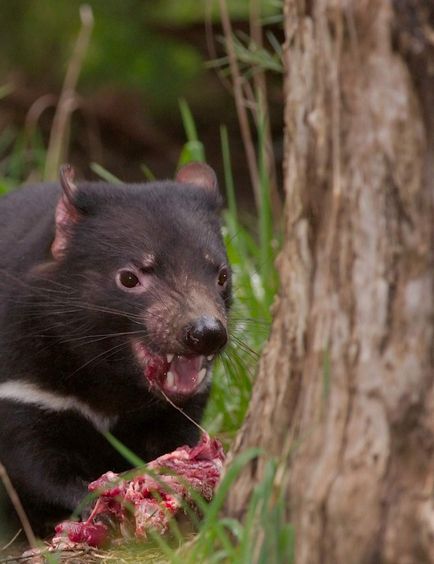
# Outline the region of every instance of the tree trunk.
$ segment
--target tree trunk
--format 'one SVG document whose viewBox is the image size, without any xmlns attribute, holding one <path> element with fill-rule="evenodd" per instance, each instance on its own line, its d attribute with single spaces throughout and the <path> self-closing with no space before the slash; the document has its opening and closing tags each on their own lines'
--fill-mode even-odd
<svg viewBox="0 0 434 564">
<path fill-rule="evenodd" d="M 434 562 L 434 201 L 434 3 L 430 0 L 285 0 L 286 128 L 285 165 L 285 243 L 277 262 L 282 286 L 274 307 L 274 319 L 270 339 L 263 354 L 249 412 L 233 453 L 258 445 L 270 456 L 285 455 L 278 483 L 287 490 L 289 515 L 296 529 L 296 563 L 413 563 Z M 237 479 L 228 508 L 231 513 L 242 513 L 254 485 L 262 476 L 265 456 L 256 461 Z"/>
</svg>

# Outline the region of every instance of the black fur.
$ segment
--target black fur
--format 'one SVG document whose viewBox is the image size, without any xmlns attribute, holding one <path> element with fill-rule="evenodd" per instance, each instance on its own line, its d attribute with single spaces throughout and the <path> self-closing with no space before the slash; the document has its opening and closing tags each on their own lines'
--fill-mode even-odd
<svg viewBox="0 0 434 564">
<path fill-rule="evenodd" d="M 168 181 L 136 185 L 113 185 L 102 183 L 84 183 L 79 185 L 75 200 L 80 217 L 70 228 L 66 253 L 61 259 L 52 259 L 51 246 L 55 233 L 54 211 L 62 193 L 58 184 L 25 187 L 0 200 L 0 383 L 16 379 L 30 381 L 42 389 L 77 398 L 102 414 L 118 417 L 112 433 L 144 460 L 150 460 L 183 444 L 194 444 L 198 439 L 198 429 L 149 387 L 132 353 L 128 333 L 135 330 L 147 347 L 157 353 L 188 354 L 178 337 L 187 316 L 185 294 L 190 285 L 207 289 L 207 295 L 225 315 L 230 305 L 230 281 L 223 292 L 216 283 L 219 265 L 226 264 L 227 260 L 220 232 L 219 209 L 221 201 L 216 191 Z M 5 466 L 34 525 L 40 532 L 44 524 L 59 520 L 74 510 L 87 491 L 87 483 L 108 470 L 123 471 L 129 466 L 89 421 L 75 411 L 55 412 L 0 398 L 0 460 Z M 132 261 L 140 262 L 145 253 L 152 253 L 156 259 L 151 290 L 139 295 L 124 293 L 115 283 L 115 272 Z M 182 409 L 196 421 L 200 420 L 209 393 L 208 389 L 182 402 Z M 144 316 L 152 307 L 161 314 L 151 331 Z M 166 299 L 170 302 L 170 312 L 165 313 Z"/>
</svg>

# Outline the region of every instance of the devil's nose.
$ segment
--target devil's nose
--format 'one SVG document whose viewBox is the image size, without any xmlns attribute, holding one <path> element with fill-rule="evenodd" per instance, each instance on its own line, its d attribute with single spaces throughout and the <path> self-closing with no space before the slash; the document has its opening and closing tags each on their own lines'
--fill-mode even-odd
<svg viewBox="0 0 434 564">
<path fill-rule="evenodd" d="M 227 343 L 227 332 L 224 326 L 220 320 L 216 318 L 207 316 L 202 316 L 186 327 L 184 339 L 185 343 L 191 351 L 198 354 L 209 355 L 217 352 Z"/>
</svg>

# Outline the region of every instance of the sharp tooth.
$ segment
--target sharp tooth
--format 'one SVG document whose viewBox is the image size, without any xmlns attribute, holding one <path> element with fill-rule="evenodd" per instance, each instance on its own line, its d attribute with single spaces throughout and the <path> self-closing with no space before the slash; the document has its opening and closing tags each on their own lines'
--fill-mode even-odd
<svg viewBox="0 0 434 564">
<path fill-rule="evenodd" d="M 171 372 L 169 371 L 167 374 L 166 381 L 167 385 L 172 388 L 174 387 L 175 383 L 175 375 Z"/>
<path fill-rule="evenodd" d="M 168 354 L 166 355 L 167 357 L 167 362 L 170 363 L 171 363 L 174 357 L 174 354 Z"/>
<path fill-rule="evenodd" d="M 209 355 L 208 357 L 207 355 L 207 360 L 210 361 L 213 359 L 214 355 Z"/>
<path fill-rule="evenodd" d="M 198 384 L 200 384 L 204 379 L 206 375 L 207 371 L 207 369 L 205 368 L 203 368 L 199 371 L 198 376 Z"/>
</svg>

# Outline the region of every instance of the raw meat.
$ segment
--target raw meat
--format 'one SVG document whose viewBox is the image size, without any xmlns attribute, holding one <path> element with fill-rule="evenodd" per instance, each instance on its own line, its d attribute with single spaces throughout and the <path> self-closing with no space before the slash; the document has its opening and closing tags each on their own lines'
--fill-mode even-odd
<svg viewBox="0 0 434 564">
<path fill-rule="evenodd" d="M 224 458 L 223 449 L 219 441 L 203 434 L 200 442 L 196 447 L 183 446 L 158 458 L 146 465 L 146 471 L 129 480 L 112 472 L 107 472 L 89 485 L 89 492 L 96 492 L 98 496 L 88 520 L 82 522 L 64 521 L 56 526 L 56 534 L 52 542 L 52 547 L 58 549 L 71 548 L 82 545 L 100 547 L 115 539 L 132 538 L 145 539 L 150 529 L 162 535 L 167 531 L 170 519 L 188 504 L 193 505 L 191 493 L 192 489 L 209 502 L 220 479 Z"/>
</svg>

